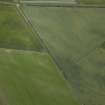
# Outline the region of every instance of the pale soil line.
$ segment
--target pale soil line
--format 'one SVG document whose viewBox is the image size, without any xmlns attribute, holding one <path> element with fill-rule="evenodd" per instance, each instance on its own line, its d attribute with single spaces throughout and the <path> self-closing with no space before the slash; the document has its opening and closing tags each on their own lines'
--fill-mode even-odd
<svg viewBox="0 0 105 105">
<path fill-rule="evenodd" d="M 65 1 L 67 2 L 63 1 L 21 1 L 19 2 L 23 4 L 27 4 L 40 5 L 47 5 L 45 4 L 50 5 L 66 5 L 77 4 L 77 2 L 75 1 Z"/>
<path fill-rule="evenodd" d="M 74 1 L 69 1 L 71 2 L 67 1 L 66 2 L 64 1 L 20 1 L 20 4 L 31 6 L 35 6 L 44 7 L 71 7 L 84 8 L 105 8 L 105 5 L 100 5 L 92 4 L 88 5 L 84 4 L 79 4 L 76 0 Z"/>
<path fill-rule="evenodd" d="M 3 53 L 4 51 L 4 53 L 8 53 L 8 54 L 13 52 L 14 53 L 18 55 L 20 54 L 20 55 L 25 53 L 26 54 L 37 54 L 44 55 L 48 55 L 48 53 L 46 52 L 40 52 L 33 50 L 34 51 L 28 50 L 22 50 L 12 49 L 4 48 L 0 48 L 0 56 L 2 52 Z M 1 101 L 1 100 L 0 99 L 0 101 Z M 0 103 L 0 105 L 1 105 L 1 104 Z"/>
</svg>

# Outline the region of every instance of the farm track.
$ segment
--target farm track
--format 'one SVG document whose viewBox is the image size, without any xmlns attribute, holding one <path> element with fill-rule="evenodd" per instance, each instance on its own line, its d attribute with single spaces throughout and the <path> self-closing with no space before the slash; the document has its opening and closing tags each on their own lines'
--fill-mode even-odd
<svg viewBox="0 0 105 105">
<path fill-rule="evenodd" d="M 64 8 L 69 7 L 74 8 L 72 7 L 76 8 L 74 7 L 81 8 L 105 8 L 105 5 L 98 5 L 94 4 L 96 5 L 90 4 L 92 5 L 87 4 L 89 5 L 83 4 L 81 4 L 76 1 L 66 2 L 61 1 L 63 2 L 60 1 L 26 1 L 14 2 L 10 2 L 0 1 L 0 4 L 7 5 L 15 5 L 16 7 L 17 4 L 22 5 L 32 6 L 45 7 L 66 7 Z"/>
<path fill-rule="evenodd" d="M 46 3 L 40 4 L 36 3 L 38 4 L 33 4 L 21 3 L 21 4 L 29 6 L 33 6 L 42 7 L 63 7 L 68 8 L 66 7 L 71 8 L 76 8 L 74 7 L 79 8 L 105 8 L 105 6 L 97 5 L 88 5 L 74 4 L 46 4 L 48 3 L 44 4 Z"/>
<path fill-rule="evenodd" d="M 22 50 L 10 48 L 0 48 L 0 52 L 2 50 L 9 52 L 9 51 L 20 52 L 32 53 L 41 54 L 46 54 L 46 52 L 40 52 L 33 50 L 23 50 L 22 48 Z"/>
<path fill-rule="evenodd" d="M 105 8 L 105 5 L 95 5 L 91 4 L 93 5 L 79 4 L 79 3 L 75 1 L 73 2 L 74 1 L 70 2 L 66 2 L 54 1 L 20 1 L 20 4 L 31 6 L 45 7 L 72 7 L 85 8 Z"/>
</svg>

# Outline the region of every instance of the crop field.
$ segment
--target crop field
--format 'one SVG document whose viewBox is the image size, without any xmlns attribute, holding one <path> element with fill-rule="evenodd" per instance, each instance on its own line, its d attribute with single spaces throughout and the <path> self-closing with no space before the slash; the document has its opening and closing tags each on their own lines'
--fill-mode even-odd
<svg viewBox="0 0 105 105">
<path fill-rule="evenodd" d="M 77 98 L 79 103 L 81 103 L 87 105 L 105 105 L 105 53 L 105 9 L 103 8 L 78 8 L 48 7 L 42 7 L 28 6 L 24 6 L 23 9 L 25 13 L 30 19 L 34 27 L 37 31 L 39 34 L 39 36 L 43 39 L 45 44 L 49 50 L 51 57 L 52 55 L 55 61 L 64 73 L 65 77 L 69 82 L 69 83 L 72 88 L 73 96 Z"/>
<path fill-rule="evenodd" d="M 66 102 L 69 105 L 78 105 L 72 98 L 68 87 L 64 80 L 62 75 L 59 74 L 58 69 L 51 59 L 51 57 L 46 53 L 42 53 L 30 51 L 16 50 L 4 49 L 0 49 L 0 105 L 65 105 Z"/>
<path fill-rule="evenodd" d="M 105 3 L 105 0 L 42 0 L 0 0 L 0 105 L 105 105 L 105 7 L 100 5 Z M 94 5 L 83 5 L 85 4 L 96 4 Z"/>
<path fill-rule="evenodd" d="M 0 105 L 65 105 L 66 102 L 69 105 L 80 105 L 75 101 L 77 100 L 72 97 L 72 93 L 70 89 L 70 88 L 64 78 L 64 77 L 57 66 L 53 61 L 52 59 L 42 46 L 43 46 L 38 38 L 37 33 L 32 31 L 31 27 L 26 23 L 23 17 L 15 6 L 4 5 L 0 5 Z"/>
</svg>

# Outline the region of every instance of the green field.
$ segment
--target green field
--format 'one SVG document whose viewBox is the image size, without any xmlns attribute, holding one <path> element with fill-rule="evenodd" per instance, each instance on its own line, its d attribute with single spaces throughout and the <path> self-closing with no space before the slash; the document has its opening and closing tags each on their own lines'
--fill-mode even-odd
<svg viewBox="0 0 105 105">
<path fill-rule="evenodd" d="M 32 30 L 30 26 L 28 26 L 21 15 L 18 10 L 15 6 L 0 5 L 0 56 L 0 105 L 65 105 L 66 102 L 66 105 L 79 105 L 76 100 L 77 99 L 72 97 L 72 93 L 70 89 L 71 89 L 65 80 L 63 74 L 62 74 L 57 66 L 52 60 L 52 59 L 42 46 L 43 46 L 37 36 L 36 32 L 32 33 Z"/>
<path fill-rule="evenodd" d="M 105 4 L 105 0 L 77 0 L 81 3 L 88 4 Z"/>
<path fill-rule="evenodd" d="M 45 7 L 40 7 L 28 6 L 24 6 L 24 11 L 27 16 L 30 17 L 34 27 L 38 32 L 40 36 L 44 41 L 46 45 L 50 51 L 50 53 L 63 71 L 66 78 L 69 82 L 71 87 L 72 87 L 72 91 L 75 97 L 78 98 L 78 101 L 83 104 L 88 105 L 104 105 L 105 103 L 105 51 L 105 9 L 103 8 L 57 8 L 49 7 L 51 8 Z"/>
<path fill-rule="evenodd" d="M 33 27 L 29 25 L 29 19 L 27 23 L 22 15 L 19 11 L 19 7 L 13 6 L 10 4 L 6 5 L 1 3 L 0 6 L 0 105 L 105 105 L 105 8 L 94 8 L 76 7 L 72 8 L 70 7 L 45 7 L 31 6 L 21 5 L 24 12 L 27 17 L 31 20 Z M 83 4 L 104 4 L 105 0 L 75 0 Z M 12 2 L 17 0 L 0 0 L 1 1 L 5 1 Z M 74 1 L 72 0 L 54 0 L 57 1 Z M 41 0 L 43 4 L 45 0 Z M 36 0 L 30 0 L 32 1 L 36 1 Z M 29 0 L 25 0 L 26 1 L 31 1 Z"/>
<path fill-rule="evenodd" d="M 29 50 L 33 50 L 42 51 L 42 47 L 38 40 L 38 39 L 34 34 L 34 38 L 33 36 L 31 31 L 32 31 L 30 27 L 28 26 L 27 25 L 23 19 L 22 15 L 21 17 L 19 13 L 19 12 L 15 7 L 9 6 L 4 6 L 0 5 L 0 15 L 1 13 L 0 18 L 0 48 L 7 48 L 16 49 Z"/>
<path fill-rule="evenodd" d="M 0 105 L 65 105 L 65 103 L 68 105 L 78 105 L 73 99 L 71 95 L 70 91 L 67 85 L 64 80 L 62 75 L 60 74 L 58 69 L 51 59 L 49 55 L 46 53 L 41 53 L 29 51 L 25 51 L 19 50 L 21 51 L 16 50 L 4 49 L 0 49 Z"/>
</svg>

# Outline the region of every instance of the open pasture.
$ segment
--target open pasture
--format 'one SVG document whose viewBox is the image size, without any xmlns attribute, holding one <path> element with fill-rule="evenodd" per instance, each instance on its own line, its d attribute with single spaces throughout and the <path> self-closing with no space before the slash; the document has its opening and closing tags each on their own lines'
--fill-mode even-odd
<svg viewBox="0 0 105 105">
<path fill-rule="evenodd" d="M 70 86 L 72 87 L 72 91 L 75 97 L 79 100 L 80 103 L 87 105 L 104 105 L 105 103 L 105 82 L 104 84 L 105 78 L 105 27 L 105 9 L 103 8 L 65 8 L 59 7 L 61 8 L 55 7 L 57 8 L 51 7 L 42 7 L 28 6 L 24 6 L 23 8 L 25 13 L 30 19 L 35 29 L 36 29 L 39 34 L 39 36 L 43 39 L 45 44 L 49 50 L 50 51 L 50 55 L 53 56 L 53 57 L 55 61 L 64 73 L 65 77 L 69 82 Z"/>
</svg>

